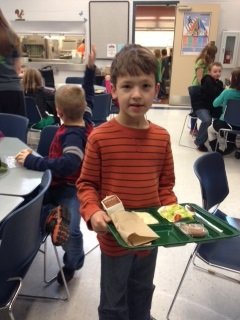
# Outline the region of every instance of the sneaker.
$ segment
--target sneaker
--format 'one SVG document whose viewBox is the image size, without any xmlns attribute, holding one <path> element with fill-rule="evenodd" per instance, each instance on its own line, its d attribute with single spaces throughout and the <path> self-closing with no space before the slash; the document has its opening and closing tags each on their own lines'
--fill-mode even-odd
<svg viewBox="0 0 240 320">
<path fill-rule="evenodd" d="M 208 152 L 208 150 L 206 146 L 204 145 L 199 145 L 197 148 L 198 151 L 203 152 Z"/>
<path fill-rule="evenodd" d="M 67 283 L 72 279 L 75 273 L 75 270 L 70 269 L 64 266 L 62 269 Z M 59 271 L 57 275 L 57 280 L 60 285 L 64 285 L 64 284 L 61 272 Z"/>
<path fill-rule="evenodd" d="M 198 130 L 196 129 L 191 129 L 189 133 L 193 136 L 197 137 L 196 136 L 198 135 Z"/>
<path fill-rule="evenodd" d="M 51 234 L 52 241 L 55 246 L 61 246 L 65 243 L 66 243 L 69 238 L 70 232 L 69 228 L 70 220 L 70 215 L 66 207 L 59 206 L 51 210 L 46 220 L 45 228 L 47 233 Z"/>
</svg>

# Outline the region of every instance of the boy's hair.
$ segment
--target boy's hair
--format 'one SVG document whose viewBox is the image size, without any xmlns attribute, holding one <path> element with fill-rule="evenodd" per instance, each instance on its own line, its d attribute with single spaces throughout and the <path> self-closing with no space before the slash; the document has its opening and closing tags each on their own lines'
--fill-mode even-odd
<svg viewBox="0 0 240 320">
<path fill-rule="evenodd" d="M 39 70 L 34 68 L 27 68 L 24 72 L 22 82 L 25 94 L 26 93 L 33 93 L 43 86 L 43 79 L 41 74 Z"/>
<path fill-rule="evenodd" d="M 57 108 L 61 110 L 61 111 L 67 119 L 73 121 L 77 120 L 82 119 L 86 108 L 86 103 L 84 90 L 77 86 L 71 85 L 64 85 L 57 89 L 57 90 L 55 94 L 55 104 Z"/>
<path fill-rule="evenodd" d="M 212 41 L 204 47 L 199 55 L 196 60 L 196 62 L 201 59 L 208 65 L 213 62 L 214 62 L 217 51 L 217 48 L 214 42 Z"/>
<path fill-rule="evenodd" d="M 240 67 L 239 67 L 235 69 L 234 69 L 231 74 L 231 83 L 230 88 L 237 89 L 235 90 L 240 90 Z"/>
<path fill-rule="evenodd" d="M 5 56 L 9 55 L 10 54 L 15 50 L 20 54 L 21 50 L 20 45 L 20 39 L 16 32 L 12 29 L 7 20 L 4 16 L 2 11 L 0 7 L 0 55 Z"/>
<path fill-rule="evenodd" d="M 211 63 L 208 67 L 208 71 L 212 71 L 210 70 L 215 66 L 220 67 L 222 70 L 222 64 L 219 62 L 215 62 Z"/>
<path fill-rule="evenodd" d="M 161 57 L 161 53 L 160 49 L 155 49 L 154 52 L 155 57 L 158 59 L 162 58 Z"/>
<path fill-rule="evenodd" d="M 148 49 L 140 45 L 134 44 L 129 44 L 122 48 L 117 54 L 113 60 L 111 67 L 111 82 L 115 87 L 117 82 L 118 77 L 129 75 L 132 76 L 138 76 L 144 73 L 145 74 L 149 75 L 151 74 L 156 75 L 157 71 L 157 60 L 153 53 Z"/>
<path fill-rule="evenodd" d="M 163 48 L 161 52 L 162 56 L 166 56 L 167 54 L 167 49 L 165 47 L 164 50 Z"/>
</svg>

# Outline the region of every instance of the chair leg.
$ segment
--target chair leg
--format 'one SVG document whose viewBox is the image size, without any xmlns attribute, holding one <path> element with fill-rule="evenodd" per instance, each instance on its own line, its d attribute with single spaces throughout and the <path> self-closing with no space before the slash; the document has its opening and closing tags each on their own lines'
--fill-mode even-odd
<svg viewBox="0 0 240 320">
<path fill-rule="evenodd" d="M 20 289 L 21 291 L 22 283 L 22 278 L 18 277 L 12 277 L 14 278 L 9 278 L 8 281 L 15 281 L 19 282 L 18 286 L 10 300 L 5 306 L 0 308 L 0 310 L 7 310 L 10 320 L 15 320 L 15 318 L 12 311 L 13 305 L 19 295 Z"/>
<path fill-rule="evenodd" d="M 179 139 L 178 145 L 181 146 L 187 147 L 190 148 L 194 149 L 197 147 L 192 147 L 188 145 L 183 144 L 181 141 L 182 141 L 182 137 L 185 129 L 186 123 L 189 118 L 191 119 L 191 118 L 188 113 L 185 118 L 183 126 L 181 132 Z M 194 130 L 198 129 L 197 128 L 197 120 L 194 127 Z M 193 135 L 191 135 L 192 137 L 193 139 Z"/>
<path fill-rule="evenodd" d="M 198 256 L 196 254 L 193 259 L 193 263 L 194 267 L 200 271 L 211 274 L 223 279 L 231 281 L 235 283 L 236 283 L 240 284 L 240 280 L 234 278 L 219 272 L 212 269 L 202 267 L 196 263 L 196 258 L 198 258 Z M 218 266 L 213 265 L 215 264 L 211 264 L 204 260 L 204 264 L 205 263 L 209 266 L 214 268 L 215 267 L 219 268 L 223 270 L 235 273 L 239 275 L 239 272 L 237 272 L 233 270 L 226 268 L 221 268 Z M 200 257 L 199 259 L 201 259 Z"/>
<path fill-rule="evenodd" d="M 25 298 L 30 298 L 48 300 L 58 300 L 66 301 L 70 299 L 70 295 L 67 283 L 63 271 L 58 253 L 56 246 L 53 245 L 54 250 L 57 262 L 58 267 L 61 273 L 66 294 L 64 297 L 58 297 L 46 295 L 42 296 L 43 295 L 34 295 L 24 294 L 18 295 Z M 44 258 L 43 277 L 44 282 L 48 285 L 52 284 L 56 279 L 57 277 L 55 276 L 51 279 L 48 280 L 47 277 L 47 239 L 45 239 L 44 244 L 44 249 L 40 249 L 39 251 L 43 254 Z"/>
<path fill-rule="evenodd" d="M 189 268 L 191 262 L 196 253 L 198 246 L 196 246 L 194 250 L 191 254 L 188 261 L 183 273 L 183 274 L 180 281 L 174 296 L 168 311 L 166 319 L 169 320 L 170 320 L 170 315 L 176 300 L 179 292 L 181 288 L 183 282 L 185 278 L 187 272 Z"/>
</svg>

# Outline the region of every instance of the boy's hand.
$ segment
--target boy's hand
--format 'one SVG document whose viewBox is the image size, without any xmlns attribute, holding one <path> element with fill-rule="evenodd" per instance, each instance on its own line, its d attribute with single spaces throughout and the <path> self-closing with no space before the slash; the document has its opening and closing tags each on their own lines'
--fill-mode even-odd
<svg viewBox="0 0 240 320">
<path fill-rule="evenodd" d="M 89 68 L 93 68 L 95 64 L 96 54 L 96 50 L 95 46 L 92 46 L 92 48 L 88 58 L 88 66 Z"/>
<path fill-rule="evenodd" d="M 108 224 L 111 220 L 109 216 L 107 215 L 105 211 L 97 211 L 97 212 L 93 214 L 90 220 L 91 221 L 91 225 L 94 231 L 98 233 L 103 233 L 107 232 L 107 222 Z"/>
<path fill-rule="evenodd" d="M 28 155 L 32 153 L 32 150 L 28 149 L 25 149 L 21 151 L 15 156 L 15 159 L 19 164 L 24 165 L 25 160 Z"/>
</svg>

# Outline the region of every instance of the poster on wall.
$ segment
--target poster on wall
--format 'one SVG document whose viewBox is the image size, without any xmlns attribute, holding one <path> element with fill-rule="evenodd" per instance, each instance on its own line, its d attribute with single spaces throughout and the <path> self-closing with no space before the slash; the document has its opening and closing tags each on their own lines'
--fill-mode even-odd
<svg viewBox="0 0 240 320">
<path fill-rule="evenodd" d="M 183 22 L 184 23 L 183 28 L 182 42 L 181 55 L 198 55 L 206 45 L 208 43 L 209 39 L 210 16 L 210 13 L 203 13 L 185 12 Z"/>
<path fill-rule="evenodd" d="M 108 58 L 112 58 L 116 55 L 117 51 L 117 45 L 112 43 L 111 44 L 107 44 L 107 56 Z"/>
</svg>

